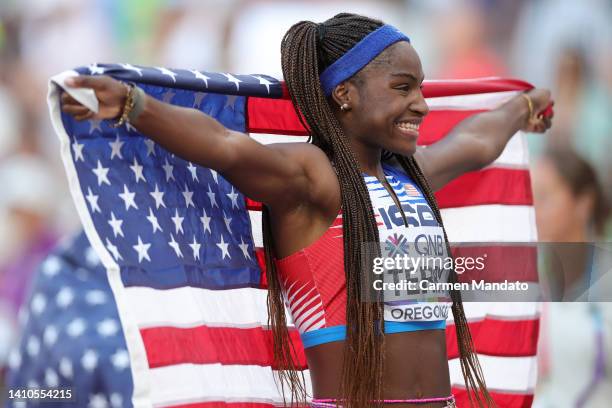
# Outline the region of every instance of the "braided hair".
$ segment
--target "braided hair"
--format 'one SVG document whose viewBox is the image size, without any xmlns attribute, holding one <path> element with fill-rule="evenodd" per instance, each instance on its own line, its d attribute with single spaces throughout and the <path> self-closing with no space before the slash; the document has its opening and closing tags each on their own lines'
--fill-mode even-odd
<svg viewBox="0 0 612 408">
<path fill-rule="evenodd" d="M 373 401 L 382 400 L 383 376 L 384 336 L 378 334 L 384 332 L 382 302 L 364 302 L 366 295 L 364 281 L 370 279 L 369 274 L 361 274 L 361 267 L 371 264 L 371 258 L 361 250 L 364 243 L 375 243 L 380 254 L 379 237 L 372 204 L 356 158 L 349 145 L 349 141 L 323 92 L 319 78 L 321 72 L 344 54 L 368 34 L 383 25 L 381 21 L 354 14 L 340 13 L 320 25 L 306 20 L 293 25 L 286 33 L 281 44 L 282 70 L 292 101 L 305 128 L 310 129 L 310 141 L 324 151 L 332 163 L 340 184 L 343 222 L 344 260 L 347 296 L 346 307 L 347 337 L 345 342 L 339 401 L 344 407 L 355 408 L 381 405 Z M 287 382 L 291 391 L 291 407 L 295 402 L 302 404 L 306 398 L 303 376 L 296 365 L 297 354 L 289 338 L 280 281 L 274 264 L 273 245 L 269 212 L 264 205 L 263 214 L 263 229 L 268 287 L 268 313 L 272 330 L 275 366 L 279 371 L 282 392 Z M 472 342 L 459 291 L 451 291 L 452 306 L 460 354 L 461 366 L 468 391 L 472 390 L 479 406 L 494 404 L 487 391 L 482 373 Z M 406 173 L 414 179 L 422 190 L 438 222 L 442 226 L 442 218 L 432 191 L 414 158 L 394 155 Z M 455 283 L 458 277 L 453 270 L 449 279 Z M 448 254 L 451 254 L 445 231 Z"/>
</svg>

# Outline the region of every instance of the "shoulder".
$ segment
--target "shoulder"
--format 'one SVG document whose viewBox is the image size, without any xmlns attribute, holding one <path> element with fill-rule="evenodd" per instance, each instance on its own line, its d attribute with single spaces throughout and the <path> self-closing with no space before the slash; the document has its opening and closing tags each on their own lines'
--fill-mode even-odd
<svg viewBox="0 0 612 408">
<path fill-rule="evenodd" d="M 309 190 L 308 192 L 309 202 L 312 206 L 325 210 L 329 208 L 332 212 L 337 210 L 340 205 L 340 187 L 336 173 L 327 154 L 320 148 L 310 143 L 304 142 L 299 142 L 295 143 L 277 143 L 269 146 L 280 151 L 290 160 L 292 160 L 299 164 L 308 180 Z"/>
</svg>

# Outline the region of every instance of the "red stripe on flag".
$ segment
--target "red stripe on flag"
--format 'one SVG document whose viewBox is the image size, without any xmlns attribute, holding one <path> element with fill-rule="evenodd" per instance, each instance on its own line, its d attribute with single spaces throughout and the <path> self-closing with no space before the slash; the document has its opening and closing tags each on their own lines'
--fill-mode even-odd
<svg viewBox="0 0 612 408">
<path fill-rule="evenodd" d="M 289 135 L 307 135 L 308 133 L 299 120 L 295 110 L 290 100 L 249 97 L 247 100 L 247 132 L 254 133 L 280 134 Z"/>
<path fill-rule="evenodd" d="M 534 395 L 527 393 L 507 393 L 492 391 L 490 391 L 490 394 L 495 401 L 498 407 L 503 408 L 529 408 L 532 406 Z M 467 407 L 471 406 L 466 390 L 461 388 L 453 387 L 452 392 L 455 396 L 458 407 Z"/>
<path fill-rule="evenodd" d="M 486 110 L 431 110 L 425 118 L 419 128 L 419 132 L 418 145 L 429 145 L 438 141 L 447 136 L 450 130 L 462 121 L 471 116 L 478 113 L 484 112 Z"/>
<path fill-rule="evenodd" d="M 502 357 L 523 357 L 536 355 L 537 343 L 539 328 L 539 318 L 519 320 L 503 320 L 491 318 L 487 318 L 481 321 L 473 322 L 469 323 L 470 330 L 474 343 L 474 347 L 476 352 L 481 354 Z M 450 360 L 459 356 L 456 334 L 454 324 L 450 323 L 446 329 L 447 347 L 447 355 Z"/>
<path fill-rule="evenodd" d="M 149 328 L 140 330 L 147 354 L 149 365 L 152 368 L 188 363 L 197 364 L 253 365 L 274 367 L 273 362 L 273 347 L 271 331 L 262 327 L 246 328 L 197 326 L 192 328 L 160 327 Z M 299 367 L 306 368 L 306 361 L 302 344 L 297 331 L 292 330 L 289 335 L 296 348 Z"/>
<path fill-rule="evenodd" d="M 457 257 L 463 257 L 467 259 L 475 259 L 479 257 L 484 257 L 481 260 L 484 265 L 484 269 L 478 270 L 475 263 L 468 265 L 463 265 L 465 272 L 459 274 L 459 282 L 465 282 L 478 281 L 483 280 L 487 282 L 519 281 L 524 282 L 538 282 L 539 278 L 537 268 L 537 250 L 536 246 L 501 244 L 497 245 L 463 246 L 452 247 L 452 251 L 457 267 Z M 466 270 L 469 265 L 471 270 Z"/>
<path fill-rule="evenodd" d="M 246 197 L 245 196 L 246 208 L 247 210 L 256 211 L 261 211 L 262 209 L 262 203 L 251 199 Z"/>
<path fill-rule="evenodd" d="M 450 208 L 490 204 L 515 205 L 533 205 L 533 199 L 529 171 L 521 169 L 491 168 L 467 173 L 450 182 L 435 194 L 440 208 Z"/>
<path fill-rule="evenodd" d="M 199 326 L 192 328 L 162 327 L 147 328 L 140 331 L 147 353 L 150 368 L 162 367 L 177 364 L 212 364 L 273 366 L 272 336 L 270 330 L 262 327 L 244 328 Z M 488 319 L 469 324 L 474 342 L 475 349 L 478 353 L 495 356 L 512 357 L 535 355 L 539 324 L 539 319 L 515 320 Z M 446 331 L 447 341 L 447 353 L 449 359 L 459 357 L 454 327 L 451 323 Z M 297 331 L 291 330 L 290 335 L 298 354 L 299 368 L 307 368 L 303 347 Z M 517 337 L 526 341 L 516 342 Z"/>
</svg>

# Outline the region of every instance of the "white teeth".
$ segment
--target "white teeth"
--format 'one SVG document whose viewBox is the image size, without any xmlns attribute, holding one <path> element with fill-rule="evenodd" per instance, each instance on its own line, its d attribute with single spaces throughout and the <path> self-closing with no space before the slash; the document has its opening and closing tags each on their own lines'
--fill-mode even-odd
<svg viewBox="0 0 612 408">
<path fill-rule="evenodd" d="M 395 125 L 402 129 L 408 129 L 418 131 L 420 125 L 407 122 L 400 122 Z"/>
</svg>

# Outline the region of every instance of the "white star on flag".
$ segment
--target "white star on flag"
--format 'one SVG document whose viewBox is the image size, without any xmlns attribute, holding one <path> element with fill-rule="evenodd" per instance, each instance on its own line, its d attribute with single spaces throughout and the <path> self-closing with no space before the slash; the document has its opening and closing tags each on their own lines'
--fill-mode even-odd
<svg viewBox="0 0 612 408">
<path fill-rule="evenodd" d="M 134 250 L 136 250 L 138 254 L 138 262 L 141 263 L 143 259 L 145 259 L 150 262 L 151 260 L 149 256 L 148 251 L 152 244 L 148 243 L 143 243 L 141 238 L 139 234 L 138 239 L 138 244 L 133 246 Z"/>
<path fill-rule="evenodd" d="M 126 369 L 129 365 L 130 360 L 129 359 L 129 355 L 126 349 L 121 349 L 111 356 L 111 361 L 116 370 L 121 370 Z"/>
<path fill-rule="evenodd" d="M 155 149 L 155 142 L 151 139 L 145 138 L 144 141 L 145 146 L 146 144 L 147 152 L 147 157 L 149 157 L 151 155 L 156 156 Z"/>
<path fill-rule="evenodd" d="M 146 184 L 146 180 L 143 174 L 143 166 L 139 164 L 135 156 L 133 165 L 129 166 L 130 168 L 134 173 L 136 179 L 136 183 L 138 183 L 141 178 Z"/>
<path fill-rule="evenodd" d="M 195 260 L 199 260 L 200 258 L 200 252 L 201 244 L 196 241 L 196 237 L 194 234 L 193 242 L 189 244 L 193 252 L 193 255 Z"/>
<path fill-rule="evenodd" d="M 224 211 L 223 212 L 223 216 L 226 227 L 231 234 L 231 230 L 230 225 L 232 219 L 231 217 L 227 217 Z"/>
<path fill-rule="evenodd" d="M 124 201 L 126 211 L 130 209 L 128 208 L 134 207 L 135 209 L 139 209 L 135 202 L 135 193 L 129 191 L 128 187 L 124 183 L 124 192 L 117 195 Z"/>
<path fill-rule="evenodd" d="M 118 158 L 123 159 L 123 158 L 121 151 L 122 145 L 126 142 L 120 141 L 119 136 L 117 136 L 114 142 L 108 142 L 111 147 L 111 155 L 110 159 L 112 160 L 115 156 L 120 157 Z"/>
<path fill-rule="evenodd" d="M 174 83 L 175 81 L 176 83 L 176 76 L 177 74 L 170 70 L 166 68 L 162 67 L 157 67 L 157 68 L 163 75 L 167 75 L 171 77 Z"/>
<path fill-rule="evenodd" d="M 235 77 L 230 73 L 222 73 L 227 79 L 230 82 L 234 83 L 236 87 L 236 90 L 239 91 L 239 83 L 242 82 L 241 80 Z"/>
<path fill-rule="evenodd" d="M 260 85 L 264 85 L 266 87 L 268 95 L 270 92 L 270 86 L 272 83 L 265 78 L 262 77 L 258 75 L 253 75 L 253 77 L 257 78 L 259 81 Z"/>
<path fill-rule="evenodd" d="M 144 75 L 142 73 L 142 69 L 137 67 L 130 64 L 120 64 L 124 69 L 131 70 L 137 72 L 140 76 Z"/>
<path fill-rule="evenodd" d="M 102 132 L 102 127 L 101 129 L 102 121 L 98 119 L 92 119 L 88 121 L 90 127 L 88 133 L 91 134 L 96 130 L 97 130 L 100 132 Z"/>
<path fill-rule="evenodd" d="M 201 220 L 204 230 L 205 231 L 207 231 L 212 234 L 210 226 L 211 217 L 208 217 L 204 209 L 202 209 L 203 214 L 201 218 L 200 216 L 200 222 Z"/>
<path fill-rule="evenodd" d="M 153 229 L 153 233 L 155 233 L 158 229 L 160 232 L 164 232 L 163 231 L 158 221 L 156 216 L 153 213 L 152 209 L 150 207 L 149 211 L 149 215 L 146 217 L 148 221 L 152 224 Z"/>
<path fill-rule="evenodd" d="M 90 395 L 89 402 L 87 408 L 108 408 L 108 402 L 104 394 L 92 394 L 94 395 Z"/>
<path fill-rule="evenodd" d="M 248 251 L 248 244 L 243 242 L 243 238 L 241 236 L 241 243 L 238 245 L 242 251 L 245 258 L 247 259 L 251 259 L 251 257 Z"/>
<path fill-rule="evenodd" d="M 62 376 L 68 379 L 72 379 L 73 375 L 73 370 L 71 361 L 66 357 L 64 357 L 60 360 L 59 365 L 59 371 Z"/>
<path fill-rule="evenodd" d="M 26 350 L 28 354 L 32 357 L 36 356 L 38 353 L 40 349 L 40 342 L 35 336 L 31 336 L 28 340 L 26 344 Z"/>
<path fill-rule="evenodd" d="M 185 185 L 185 189 L 182 193 L 186 203 L 186 208 L 189 208 L 189 206 L 195 207 L 193 200 L 193 192 L 189 190 L 187 185 Z"/>
<path fill-rule="evenodd" d="M 176 241 L 172 233 L 171 236 L 171 241 L 168 242 L 171 248 L 172 247 L 176 254 L 178 258 L 183 258 L 183 255 L 178 243 Z"/>
<path fill-rule="evenodd" d="M 217 171 L 213 170 L 214 169 L 210 169 L 210 171 L 212 174 L 213 178 L 218 185 L 218 175 Z"/>
<path fill-rule="evenodd" d="M 231 199 L 232 205 L 232 210 L 235 206 L 235 208 L 239 208 L 238 204 L 237 199 L 239 196 L 238 194 L 234 192 L 234 188 L 232 186 L 231 193 L 230 193 L 225 194 Z"/>
<path fill-rule="evenodd" d="M 86 293 L 85 298 L 86 302 L 91 305 L 100 305 L 106 303 L 106 295 L 104 291 L 95 289 L 94 290 L 90 290 Z"/>
<path fill-rule="evenodd" d="M 174 176 L 173 175 L 173 170 L 174 166 L 169 164 L 169 163 L 166 157 L 165 162 L 165 164 L 161 167 L 163 168 L 165 172 L 166 179 L 167 183 L 170 179 L 175 180 Z"/>
<path fill-rule="evenodd" d="M 110 180 L 109 182 L 108 176 L 109 168 L 106 168 L 102 166 L 100 160 L 98 160 L 97 163 L 97 167 L 94 169 L 92 169 L 93 173 L 97 176 L 98 186 L 99 186 L 104 183 L 104 184 L 111 185 Z"/>
<path fill-rule="evenodd" d="M 93 350 L 89 349 L 85 351 L 81 360 L 81 364 L 84 369 L 89 372 L 93 372 L 93 370 L 97 367 L 98 361 L 98 354 Z"/>
<path fill-rule="evenodd" d="M 65 287 L 60 290 L 56 296 L 56 303 L 59 307 L 64 308 L 65 308 L 71 304 L 74 298 L 73 290 L 67 287 Z"/>
<path fill-rule="evenodd" d="M 197 174 L 197 168 L 198 167 L 194 166 L 190 161 L 187 167 L 190 172 L 192 176 L 192 180 L 195 181 L 199 182 L 199 180 Z"/>
<path fill-rule="evenodd" d="M 59 384 L 59 379 L 56 373 L 53 369 L 49 368 L 48 367 L 45 371 L 45 383 L 48 387 L 53 388 L 57 387 Z"/>
<path fill-rule="evenodd" d="M 200 79 L 204 81 L 206 86 L 207 88 L 208 86 L 208 79 L 210 79 L 211 78 L 207 76 L 200 72 L 196 70 L 191 70 L 191 71 L 195 76 L 196 79 Z"/>
<path fill-rule="evenodd" d="M 105 70 L 103 67 L 100 67 L 96 64 L 91 64 L 88 68 L 90 72 L 91 75 L 104 74 Z"/>
<path fill-rule="evenodd" d="M 72 145 L 75 163 L 76 162 L 80 161 L 78 160 L 84 161 L 83 151 L 84 145 L 84 144 L 79 143 L 75 140 Z"/>
<path fill-rule="evenodd" d="M 76 318 L 69 323 L 66 329 L 67 334 L 71 337 L 75 338 L 81 335 L 85 330 L 86 326 L 85 321 L 81 318 Z"/>
<path fill-rule="evenodd" d="M 228 250 L 228 246 L 229 244 L 224 242 L 223 235 L 221 235 L 221 242 L 220 242 L 216 244 L 222 251 L 222 258 L 223 260 L 226 256 L 231 259 L 231 257 Z"/>
<path fill-rule="evenodd" d="M 57 341 L 58 335 L 59 334 L 57 329 L 52 325 L 48 325 L 45 329 L 43 333 L 43 341 L 45 345 L 49 347 L 53 345 Z"/>
<path fill-rule="evenodd" d="M 46 300 L 45 298 L 42 294 L 38 293 L 32 297 L 31 305 L 31 309 L 34 314 L 40 314 L 44 309 L 46 305 Z"/>
<path fill-rule="evenodd" d="M 98 205 L 98 195 L 94 195 L 91 190 L 92 189 L 88 187 L 88 194 L 86 198 L 90 205 L 93 213 L 99 212 L 101 213 L 100 207 Z"/>
<path fill-rule="evenodd" d="M 161 206 L 165 208 L 166 208 L 166 206 L 163 200 L 163 198 L 164 192 L 161 192 L 158 187 L 157 182 L 155 185 L 155 191 L 149 193 L 154 198 L 157 210 Z"/>
<path fill-rule="evenodd" d="M 208 185 L 208 190 L 207 194 L 211 203 L 211 207 L 214 208 L 215 206 L 218 207 L 215 196 L 215 194 L 212 190 L 210 185 Z"/>
<path fill-rule="evenodd" d="M 61 268 L 61 263 L 58 258 L 57 256 L 50 256 L 42 265 L 42 271 L 45 275 L 50 277 L 53 276 L 57 275 Z"/>
<path fill-rule="evenodd" d="M 99 323 L 97 327 L 97 332 L 103 337 L 107 337 L 115 335 L 119 330 L 119 326 L 116 320 L 108 318 Z"/>
<path fill-rule="evenodd" d="M 113 230 L 114 237 L 116 237 L 119 235 L 123 237 L 124 237 L 124 232 L 123 234 L 122 228 L 123 220 L 115 218 L 114 212 L 111 211 L 111 218 L 108 222 L 112 228 Z"/>
<path fill-rule="evenodd" d="M 172 220 L 175 226 L 175 230 L 178 235 L 179 232 L 184 233 L 183 230 L 182 223 L 184 219 L 184 217 L 180 217 L 178 213 L 178 209 L 175 209 L 175 216 L 171 217 Z"/>
</svg>

